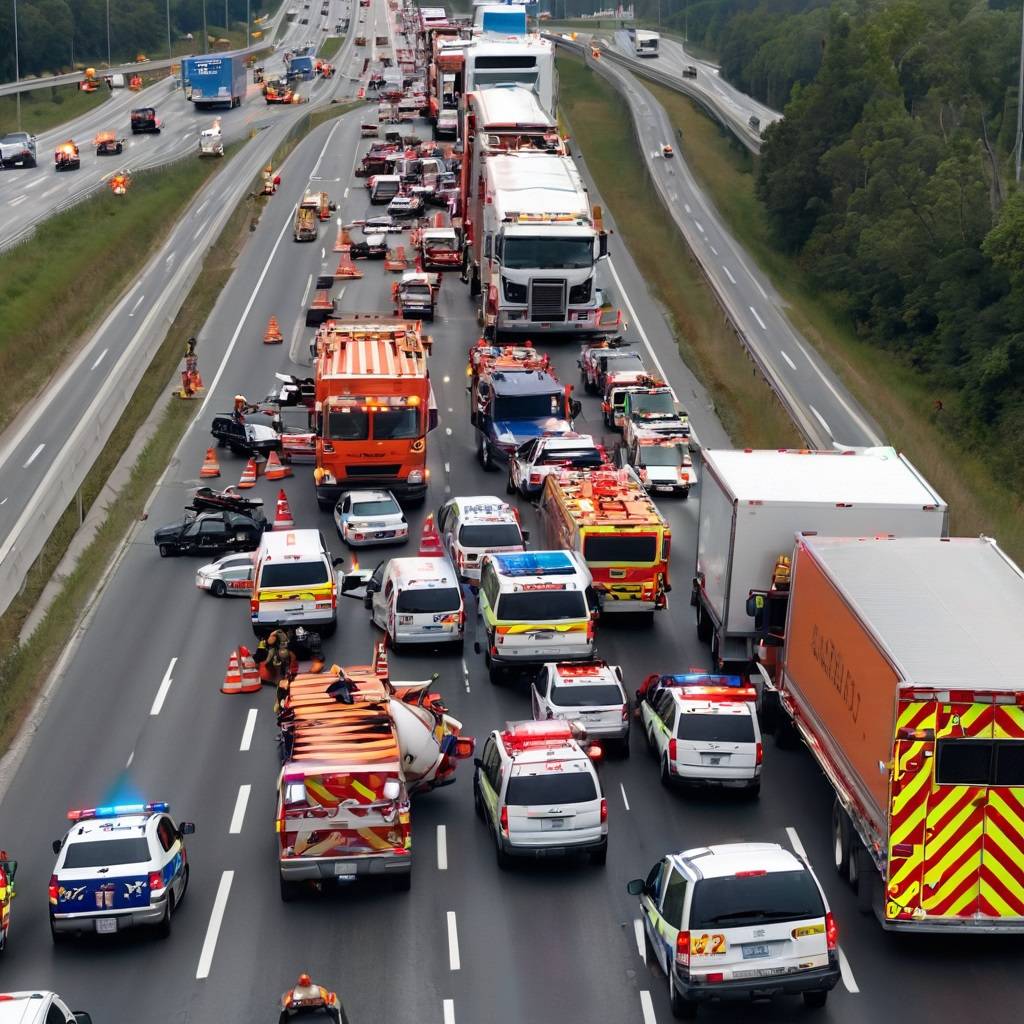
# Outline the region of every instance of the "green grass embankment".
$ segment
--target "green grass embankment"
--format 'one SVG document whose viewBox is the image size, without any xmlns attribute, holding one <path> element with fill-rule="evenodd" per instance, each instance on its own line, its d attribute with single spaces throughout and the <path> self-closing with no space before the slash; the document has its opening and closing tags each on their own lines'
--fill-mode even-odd
<svg viewBox="0 0 1024 1024">
<path fill-rule="evenodd" d="M 37 135 L 92 111 L 103 105 L 111 93 L 104 85 L 91 93 L 82 92 L 74 85 L 63 85 L 24 92 L 21 97 L 21 130 Z M 0 96 L 0 134 L 18 130 L 16 96 Z M 40 164 L 52 163 L 52 153 L 39 152 L 38 156 Z"/>
</svg>

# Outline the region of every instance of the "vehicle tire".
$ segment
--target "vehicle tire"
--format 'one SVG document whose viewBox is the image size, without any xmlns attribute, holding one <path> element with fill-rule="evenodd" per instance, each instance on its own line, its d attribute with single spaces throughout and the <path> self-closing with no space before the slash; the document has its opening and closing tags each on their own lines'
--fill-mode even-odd
<svg viewBox="0 0 1024 1024">
<path fill-rule="evenodd" d="M 809 1008 L 822 1008 L 826 1005 L 828 994 L 828 990 L 813 990 L 802 993 L 804 1004 Z"/>
<path fill-rule="evenodd" d="M 69 937 L 68 933 L 60 932 L 56 930 L 52 916 L 50 919 L 50 928 L 52 941 L 55 946 L 63 945 L 67 943 Z"/>
<path fill-rule="evenodd" d="M 850 853 L 850 824 L 847 814 L 837 799 L 833 801 L 831 820 L 832 850 L 833 865 L 837 874 L 842 877 L 849 877 Z"/>
<path fill-rule="evenodd" d="M 173 893 L 168 894 L 167 908 L 164 917 L 156 927 L 157 938 L 166 939 L 170 937 L 172 929 L 172 917 L 174 909 L 174 898 Z"/>
<path fill-rule="evenodd" d="M 481 282 L 478 270 L 474 269 L 470 271 L 469 294 L 473 300 L 481 294 Z"/>
<path fill-rule="evenodd" d="M 190 877 L 190 869 L 188 865 L 186 865 L 183 875 L 183 884 L 181 889 L 181 893 L 175 905 L 179 908 L 187 893 Z"/>
<path fill-rule="evenodd" d="M 660 765 L 660 781 L 663 787 L 667 789 L 671 788 L 672 784 L 672 778 L 669 772 L 669 770 L 667 758 L 662 758 Z"/>
<path fill-rule="evenodd" d="M 167 544 L 159 544 L 159 550 L 160 556 L 164 558 L 172 557 L 175 555 L 175 551 Z"/>
<path fill-rule="evenodd" d="M 494 462 L 492 450 L 485 438 L 481 437 L 478 452 L 478 456 L 482 469 L 486 472 L 491 472 L 494 468 Z"/>
<path fill-rule="evenodd" d="M 407 892 L 411 890 L 411 871 L 394 875 L 392 879 L 392 887 L 394 891 L 403 892 Z"/>
<path fill-rule="evenodd" d="M 628 732 L 626 736 L 620 743 L 620 754 L 622 759 L 625 760 L 630 758 L 630 736 Z"/>
<path fill-rule="evenodd" d="M 330 512 L 333 508 L 333 504 L 331 501 L 322 499 L 318 497 L 317 499 L 317 503 L 320 510 Z"/>
<path fill-rule="evenodd" d="M 223 580 L 214 580 L 210 588 L 211 595 L 217 598 L 222 598 L 226 596 L 226 586 Z"/>
<path fill-rule="evenodd" d="M 499 869 L 509 871 L 513 866 L 513 858 L 506 852 L 502 848 L 499 842 L 496 839 L 496 859 Z"/>
<path fill-rule="evenodd" d="M 372 611 L 372 595 L 368 593 L 364 596 L 363 601 L 364 608 L 368 611 Z"/>
<path fill-rule="evenodd" d="M 591 852 L 589 856 L 591 864 L 598 867 L 602 867 L 605 866 L 607 859 L 607 842 L 603 846 L 598 849 Z"/>
<path fill-rule="evenodd" d="M 669 994 L 672 1013 L 675 1019 L 694 1019 L 697 1015 L 698 1006 L 697 1002 L 689 1000 L 676 991 L 673 977 L 670 969 L 669 978 Z"/>
<path fill-rule="evenodd" d="M 397 655 L 402 653 L 403 649 L 402 645 L 388 634 L 387 643 L 388 650 L 392 653 Z"/>
<path fill-rule="evenodd" d="M 761 786 L 759 781 L 747 787 L 745 792 L 748 797 L 753 800 L 759 799 Z"/>
<path fill-rule="evenodd" d="M 332 637 L 337 632 L 337 619 L 319 629 L 318 631 L 321 637 L 326 638 Z"/>
<path fill-rule="evenodd" d="M 655 756 L 657 756 L 657 750 L 652 731 L 648 729 L 649 730 L 645 730 L 645 737 L 648 750 Z"/>
<path fill-rule="evenodd" d="M 866 849 L 856 836 L 851 836 L 851 843 L 847 876 L 856 894 L 858 912 L 865 914 L 870 913 L 872 908 L 873 885 L 874 877 L 873 870 L 874 866 Z"/>
<path fill-rule="evenodd" d="M 799 734 L 791 719 L 785 712 L 781 712 L 774 731 L 775 746 L 782 750 L 792 750 L 798 747 L 800 740 Z"/>
<path fill-rule="evenodd" d="M 697 607 L 696 620 L 696 628 L 698 639 L 704 643 L 708 643 L 711 639 L 713 631 L 713 625 L 702 604 L 698 599 L 696 606 Z"/>
<path fill-rule="evenodd" d="M 656 950 L 651 941 L 647 928 L 643 926 L 644 942 L 644 957 L 646 965 L 649 967 L 653 965 L 660 966 Z"/>
<path fill-rule="evenodd" d="M 488 668 L 489 679 L 492 684 L 496 686 L 500 686 L 504 683 L 505 677 L 505 672 L 503 668 L 492 661 L 489 661 Z"/>
<path fill-rule="evenodd" d="M 280 877 L 280 897 L 283 902 L 292 902 L 298 897 L 298 888 L 297 883 Z"/>
</svg>

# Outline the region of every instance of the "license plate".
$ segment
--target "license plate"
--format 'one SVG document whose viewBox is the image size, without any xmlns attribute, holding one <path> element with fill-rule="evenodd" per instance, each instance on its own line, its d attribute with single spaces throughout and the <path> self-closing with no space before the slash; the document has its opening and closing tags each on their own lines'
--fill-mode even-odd
<svg viewBox="0 0 1024 1024">
<path fill-rule="evenodd" d="M 551 631 L 537 631 L 532 634 L 532 639 L 535 641 L 549 641 L 555 638 L 555 633 Z"/>
<path fill-rule="evenodd" d="M 562 829 L 565 827 L 567 819 L 563 818 L 549 818 L 545 819 L 542 819 L 542 830 L 555 830 Z"/>
<path fill-rule="evenodd" d="M 96 932 L 101 934 L 108 933 L 115 933 L 117 930 L 117 922 L 116 918 L 102 918 L 95 921 Z"/>
<path fill-rule="evenodd" d="M 769 956 L 769 947 L 765 944 L 746 944 L 742 946 L 742 954 L 744 959 L 751 959 Z"/>
<path fill-rule="evenodd" d="M 334 873 L 336 877 L 343 878 L 351 878 L 356 876 L 356 869 L 353 865 L 342 862 L 334 862 Z"/>
<path fill-rule="evenodd" d="M 708 761 L 709 765 L 719 765 L 721 761 L 721 756 L 709 756 Z"/>
<path fill-rule="evenodd" d="M 659 492 L 668 493 L 672 492 L 674 489 L 674 487 L 670 485 L 657 485 L 655 489 Z"/>
<path fill-rule="evenodd" d="M 387 538 L 391 538 L 395 536 L 395 531 L 379 531 L 375 533 L 375 539 Z"/>
</svg>

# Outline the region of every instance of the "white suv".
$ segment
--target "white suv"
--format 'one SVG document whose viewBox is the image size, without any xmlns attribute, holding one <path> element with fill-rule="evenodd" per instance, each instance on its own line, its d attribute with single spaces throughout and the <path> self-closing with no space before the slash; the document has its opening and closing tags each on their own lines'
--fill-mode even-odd
<svg viewBox="0 0 1024 1024">
<path fill-rule="evenodd" d="M 61 998 L 54 992 L 42 990 L 29 990 L 0 994 L 0 1024 L 92 1024 L 92 1018 L 88 1012 L 76 1010 L 70 1010 Z"/>
<path fill-rule="evenodd" d="M 607 806 L 591 756 L 599 757 L 599 748 L 583 749 L 571 724 L 559 721 L 509 723 L 506 729 L 492 732 L 485 743 L 481 757 L 475 759 L 474 798 L 477 814 L 493 833 L 499 867 L 508 868 L 516 856 L 558 856 L 576 853 L 588 853 L 592 863 L 604 866 L 607 854 Z"/>
<path fill-rule="evenodd" d="M 630 725 L 629 704 L 622 683 L 622 669 L 600 660 L 581 663 L 548 663 L 543 666 L 537 679 L 530 688 L 534 720 L 541 721 L 555 719 L 578 723 L 585 731 L 587 739 L 616 744 L 624 757 L 628 757 Z"/>
<path fill-rule="evenodd" d="M 677 783 L 743 788 L 752 796 L 759 795 L 763 748 L 756 712 L 756 691 L 736 676 L 714 676 L 701 673 L 661 676 L 647 684 L 645 694 L 640 704 L 642 726 L 648 743 L 658 758 L 662 782 L 667 786 Z"/>
<path fill-rule="evenodd" d="M 667 977 L 673 1015 L 678 1018 L 695 1018 L 699 1002 L 802 993 L 806 1006 L 820 1009 L 840 977 L 838 931 L 821 887 L 806 861 L 774 843 L 737 843 L 688 850 L 663 857 L 644 879 L 630 880 L 626 891 L 639 897 L 648 960 L 655 959 Z"/>
<path fill-rule="evenodd" d="M 454 497 L 440 507 L 437 514 L 437 522 L 443 545 L 458 573 L 460 579 L 479 584 L 481 563 L 485 554 L 491 553 L 524 551 L 527 536 L 521 529 L 518 512 L 504 500 L 495 496 Z"/>
</svg>

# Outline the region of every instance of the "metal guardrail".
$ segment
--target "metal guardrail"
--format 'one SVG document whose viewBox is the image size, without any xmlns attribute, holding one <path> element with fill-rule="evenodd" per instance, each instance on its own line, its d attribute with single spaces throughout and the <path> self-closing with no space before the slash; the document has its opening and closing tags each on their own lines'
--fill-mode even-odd
<svg viewBox="0 0 1024 1024">
<path fill-rule="evenodd" d="M 831 448 L 831 440 L 805 412 L 782 380 L 739 325 L 729 296 L 721 290 L 701 255 L 689 244 L 680 215 L 663 184 L 648 168 L 648 175 L 667 211 L 675 222 L 680 235 L 710 288 L 731 329 L 756 368 L 808 444 L 817 448 Z M 622 82 L 615 73 L 602 64 L 607 51 L 597 61 L 589 57 L 589 47 L 572 41 L 556 37 L 555 44 L 583 57 L 585 63 L 607 80 L 621 93 L 629 106 L 638 147 L 643 154 L 646 150 L 639 134 L 639 126 L 629 97 L 622 88 Z"/>
</svg>

